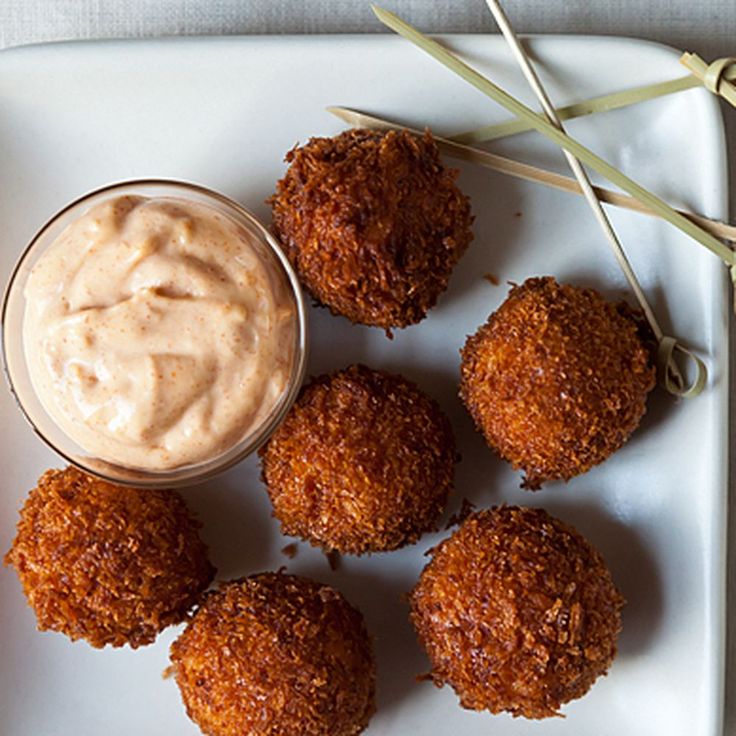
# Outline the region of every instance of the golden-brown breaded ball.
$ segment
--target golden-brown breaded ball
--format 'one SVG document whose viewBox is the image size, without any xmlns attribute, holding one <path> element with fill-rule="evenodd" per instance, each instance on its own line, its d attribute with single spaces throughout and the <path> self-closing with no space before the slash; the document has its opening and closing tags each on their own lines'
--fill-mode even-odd
<svg viewBox="0 0 736 736">
<path fill-rule="evenodd" d="M 434 529 L 452 488 L 456 451 L 451 425 L 437 403 L 404 377 L 356 365 L 319 377 L 304 388 L 292 409 L 261 452 L 263 475 L 272 502 L 274 515 L 281 523 L 283 533 L 298 536 L 323 549 L 355 554 L 392 550 L 414 542 L 425 532 Z"/>
<path fill-rule="evenodd" d="M 438 687 L 448 684 L 455 690 L 463 707 L 536 719 L 557 715 L 562 704 L 585 695 L 597 678 L 606 673 L 614 659 L 624 603 L 600 554 L 577 531 L 542 510 L 505 506 L 471 514 L 454 534 L 433 550 L 433 558 L 425 568 L 411 596 L 411 619 L 432 664 L 432 679 Z"/>
<path fill-rule="evenodd" d="M 639 327 L 628 305 L 608 303 L 594 290 L 559 284 L 551 277 L 529 279 L 520 286 L 514 286 L 504 304 L 467 340 L 462 352 L 460 396 L 489 445 L 526 476 L 522 485 L 535 491 L 547 480 L 569 480 L 602 462 L 625 443 L 645 415 L 647 394 L 655 386 L 655 373 L 650 352 L 639 334 Z"/>
<path fill-rule="evenodd" d="M 113 485 L 69 467 L 64 470 L 48 470 L 25 500 L 17 527 L 17 535 L 4 561 L 15 568 L 30 606 L 36 614 L 39 629 L 62 632 L 73 640 L 84 638 L 94 647 L 131 645 L 132 649 L 152 642 L 163 628 L 182 621 L 215 575 L 198 532 L 200 525 L 194 520 L 180 495 L 172 491 L 131 488 Z"/>
<path fill-rule="evenodd" d="M 188 627 L 171 646 L 172 667 L 189 717 L 209 736 L 353 736 L 364 731 L 375 709 L 375 668 L 371 643 L 361 614 L 334 589 L 305 578 L 278 573 L 265 573 L 222 584 L 218 590 L 207 593 Z"/>
<path fill-rule="evenodd" d="M 312 138 L 307 144 L 286 154 L 289 168 L 272 198 L 273 228 L 304 285 L 318 301 L 354 322 L 388 329 L 420 322 L 446 288 L 451 272 L 472 239 L 470 205 L 455 183 L 457 172 L 442 166 L 436 144 L 428 131 L 422 139 L 404 131 L 378 132 L 366 130 L 349 130 L 333 138 Z"/>
</svg>

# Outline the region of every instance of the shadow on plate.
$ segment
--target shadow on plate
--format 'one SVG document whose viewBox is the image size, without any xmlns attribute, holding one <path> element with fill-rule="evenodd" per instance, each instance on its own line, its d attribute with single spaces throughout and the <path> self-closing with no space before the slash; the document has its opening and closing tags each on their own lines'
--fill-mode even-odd
<svg viewBox="0 0 736 736">
<path fill-rule="evenodd" d="M 440 297 L 437 309 L 446 307 L 475 289 L 489 289 L 489 314 L 505 297 L 508 290 L 506 285 L 509 262 L 518 255 L 517 250 L 524 247 L 523 235 L 524 227 L 524 202 L 522 190 L 516 183 L 489 170 L 476 166 L 463 164 L 458 182 L 462 190 L 470 196 L 472 212 L 475 217 L 473 228 L 474 238 L 467 251 L 454 269 L 447 291 Z M 495 289 L 483 278 L 488 273 L 500 281 Z M 447 160 L 450 166 L 457 165 L 453 160 Z M 488 315 L 482 315 L 479 325 Z"/>
<path fill-rule="evenodd" d="M 201 535 L 209 547 L 212 562 L 217 568 L 216 580 L 230 580 L 268 567 L 271 556 L 270 544 L 273 536 L 279 532 L 271 516 L 265 488 L 258 478 L 259 468 L 253 457 L 242 465 L 202 485 L 183 490 L 187 503 L 202 523 Z"/>
<path fill-rule="evenodd" d="M 335 587 L 364 614 L 368 630 L 372 637 L 377 664 L 377 704 L 379 713 L 386 713 L 393 707 L 409 698 L 413 690 L 422 684 L 416 681 L 418 676 L 429 671 L 430 665 L 419 644 L 409 618 L 408 594 L 417 581 L 411 570 L 396 571 L 402 576 L 392 577 L 341 567 L 332 572 L 323 564 L 315 564 L 299 568 L 298 574 L 307 576 Z"/>
<path fill-rule="evenodd" d="M 305 294 L 308 301 L 313 306 L 309 309 L 310 331 L 310 346 L 306 380 L 312 377 L 344 368 L 353 363 L 360 362 L 376 368 L 369 356 L 375 352 L 375 338 L 389 342 L 382 329 L 353 324 L 345 317 L 333 315 L 327 307 L 315 305 L 310 296 Z"/>
<path fill-rule="evenodd" d="M 619 655 L 625 657 L 643 655 L 656 636 L 663 616 L 663 583 L 655 561 L 644 536 L 633 527 L 613 518 L 592 503 L 581 502 L 579 498 L 571 498 L 569 502 L 561 502 L 559 497 L 542 500 L 540 505 L 553 515 L 572 525 L 592 543 L 602 554 L 611 572 L 615 583 L 628 602 L 623 610 L 623 630 L 619 640 Z"/>
</svg>

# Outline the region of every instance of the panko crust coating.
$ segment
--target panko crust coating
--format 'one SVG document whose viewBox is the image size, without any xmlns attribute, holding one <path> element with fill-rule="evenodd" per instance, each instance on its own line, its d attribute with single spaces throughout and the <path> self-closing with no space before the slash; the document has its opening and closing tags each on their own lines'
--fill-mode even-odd
<svg viewBox="0 0 736 736">
<path fill-rule="evenodd" d="M 392 550 L 415 542 L 423 533 L 435 529 L 452 487 L 457 455 L 451 425 L 437 403 L 404 377 L 355 364 L 345 369 L 313 379 L 304 389 L 281 425 L 261 452 L 263 476 L 278 520 L 284 534 L 298 536 L 323 549 L 353 554 Z"/>
<path fill-rule="evenodd" d="M 347 602 L 338 591 L 308 579 L 280 573 L 265 573 L 222 584 L 219 590 L 208 592 L 185 630 L 170 648 L 173 670 L 189 717 L 209 736 L 351 736 L 363 732 L 375 710 L 375 667 L 371 644 L 361 613 Z"/>
<path fill-rule="evenodd" d="M 502 306 L 467 340 L 462 351 L 460 394 L 476 425 L 491 446 L 516 469 L 522 469 L 525 475 L 523 486 L 536 491 L 546 481 L 571 479 L 607 459 L 628 440 L 646 411 L 646 397 L 655 384 L 655 370 L 649 350 L 640 337 L 638 325 L 628 305 L 608 303 L 594 290 L 558 284 L 552 277 L 532 278 L 513 288 Z"/>
<path fill-rule="evenodd" d="M 182 621 L 216 573 L 207 556 L 207 550 L 198 533 L 200 525 L 192 516 L 180 495 L 176 492 L 115 486 L 70 467 L 63 470 L 49 470 L 41 477 L 22 508 L 13 544 L 4 561 L 15 568 L 27 599 L 36 614 L 39 630 L 54 630 L 65 634 L 73 640 L 84 638 L 94 647 L 131 645 L 132 649 L 152 642 L 163 628 Z"/>
<path fill-rule="evenodd" d="M 352 129 L 332 138 L 312 138 L 305 146 L 295 148 L 285 156 L 290 166 L 271 200 L 274 231 L 304 285 L 319 302 L 356 323 L 390 329 L 420 322 L 446 288 L 452 271 L 472 239 L 470 203 L 456 186 L 457 171 L 443 167 L 436 144 L 428 131 L 421 139 L 405 131 L 378 132 Z"/>
<path fill-rule="evenodd" d="M 600 554 L 574 529 L 540 509 L 503 507 L 473 513 L 451 537 L 438 545 L 411 595 L 411 619 L 432 663 L 432 679 L 437 686 L 451 684 L 464 708 L 538 719 L 559 715 L 560 705 L 585 694 L 599 675 L 605 675 L 614 658 L 624 602 Z"/>
</svg>

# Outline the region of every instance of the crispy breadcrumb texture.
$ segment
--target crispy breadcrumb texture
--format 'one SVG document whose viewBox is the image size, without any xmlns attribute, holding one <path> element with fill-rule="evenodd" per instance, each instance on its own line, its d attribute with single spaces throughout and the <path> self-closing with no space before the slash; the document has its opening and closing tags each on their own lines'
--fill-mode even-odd
<svg viewBox="0 0 736 736">
<path fill-rule="evenodd" d="M 332 374 L 319 376 L 303 389 L 295 405 L 261 452 L 263 477 L 284 535 L 298 536 L 323 549 L 353 554 L 392 550 L 415 542 L 423 533 L 435 529 L 451 491 L 457 455 L 451 425 L 437 403 L 404 377 L 355 365 Z"/>
<path fill-rule="evenodd" d="M 200 607 L 180 637 L 172 644 L 170 652 L 174 673 L 189 717 L 209 736 L 350 736 L 363 732 L 375 710 L 375 668 L 372 647 L 361 613 L 347 602 L 337 590 L 308 579 L 280 573 L 265 573 L 222 584 L 219 590 L 206 593 Z"/>
<path fill-rule="evenodd" d="M 608 303 L 596 291 L 558 284 L 552 277 L 533 278 L 513 288 L 503 305 L 467 340 L 462 350 L 460 396 L 490 446 L 526 476 L 522 486 L 536 491 L 546 481 L 571 479 L 607 459 L 628 440 L 646 411 L 646 397 L 655 384 L 655 371 L 650 351 L 642 338 L 635 314 L 628 305 Z"/>
<path fill-rule="evenodd" d="M 450 274 L 472 239 L 470 201 L 456 186 L 457 171 L 443 167 L 435 141 L 428 131 L 421 139 L 405 131 L 378 132 L 360 129 L 347 131 L 333 138 L 312 138 L 305 146 L 295 148 L 285 156 L 290 167 L 271 198 L 273 228 L 304 285 L 319 302 L 356 323 L 391 329 L 420 322 L 447 287 Z"/>
<path fill-rule="evenodd" d="M 207 550 L 198 533 L 199 525 L 177 492 L 115 486 L 70 467 L 63 470 L 49 470 L 41 477 L 22 508 L 13 544 L 4 561 L 15 568 L 30 606 L 36 614 L 39 629 L 62 632 L 73 640 L 84 638 L 94 647 L 131 645 L 132 649 L 152 642 L 163 628 L 182 621 L 216 573 L 207 556 Z"/>
<path fill-rule="evenodd" d="M 558 715 L 562 704 L 585 695 L 598 676 L 605 675 L 615 656 L 624 602 L 600 554 L 577 531 L 542 510 L 508 506 L 481 511 L 471 515 L 453 535 L 436 547 L 411 596 L 411 619 L 431 661 L 433 682 L 439 687 L 447 683 L 455 690 L 464 708 L 538 719 Z"/>
</svg>

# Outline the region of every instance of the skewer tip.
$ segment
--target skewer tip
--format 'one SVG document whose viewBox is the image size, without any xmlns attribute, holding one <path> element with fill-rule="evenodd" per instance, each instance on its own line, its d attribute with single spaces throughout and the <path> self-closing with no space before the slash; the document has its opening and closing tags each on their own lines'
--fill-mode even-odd
<svg viewBox="0 0 736 736">
<path fill-rule="evenodd" d="M 385 9 L 374 3 L 372 3 L 371 8 L 375 16 L 385 25 L 395 31 L 395 25 L 401 23 L 401 19 L 397 15 L 390 11 Z"/>
<path fill-rule="evenodd" d="M 329 106 L 325 108 L 327 112 L 335 116 L 344 121 L 352 124 L 354 120 L 355 116 L 355 112 L 347 108 L 342 107 L 338 106 Z"/>
</svg>

